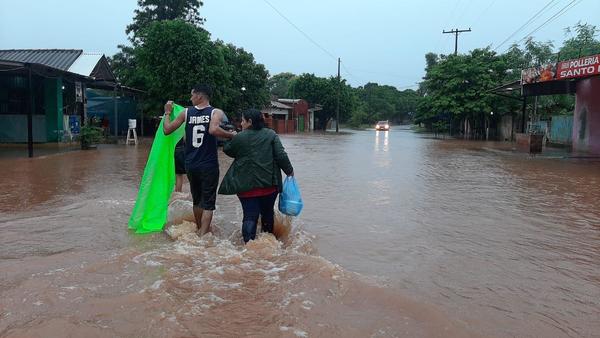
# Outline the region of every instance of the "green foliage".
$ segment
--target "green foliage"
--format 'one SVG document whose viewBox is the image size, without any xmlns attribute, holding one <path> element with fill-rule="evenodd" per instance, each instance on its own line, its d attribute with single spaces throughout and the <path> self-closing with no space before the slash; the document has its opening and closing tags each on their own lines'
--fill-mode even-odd
<svg viewBox="0 0 600 338">
<path fill-rule="evenodd" d="M 367 115 L 363 123 L 373 123 L 379 120 L 390 120 L 396 122 L 402 122 L 411 118 L 411 114 L 416 111 L 418 101 L 420 100 L 419 94 L 415 91 L 410 89 L 402 91 L 398 91 L 395 87 L 386 85 L 382 86 L 375 83 L 367 83 L 365 86 L 357 88 L 357 94 L 361 101 L 365 104 L 364 109 Z"/>
<path fill-rule="evenodd" d="M 269 93 L 267 86 L 268 72 L 264 65 L 256 63 L 252 54 L 231 44 L 225 44 L 221 41 L 217 41 L 216 46 L 224 56 L 225 66 L 223 74 L 227 76 L 228 83 L 224 86 L 222 95 L 223 99 L 220 107 L 233 114 L 239 117 L 239 113 L 243 110 L 249 108 L 263 108 L 269 100 Z"/>
<path fill-rule="evenodd" d="M 81 144 L 83 149 L 89 149 L 93 145 L 100 143 L 103 139 L 102 130 L 100 127 L 94 126 L 89 123 L 81 127 L 80 134 L 80 138 Z"/>
<path fill-rule="evenodd" d="M 431 124 L 441 120 L 451 122 L 467 118 L 481 122 L 484 114 L 493 111 L 502 111 L 503 105 L 510 104 L 504 100 L 500 100 L 488 91 L 497 86 L 505 80 L 507 67 L 504 61 L 488 48 L 484 49 L 475 49 L 469 54 L 442 56 L 428 69 L 423 86 L 426 95 L 418 106 L 415 122 Z"/>
<path fill-rule="evenodd" d="M 445 121 L 439 120 L 432 124 L 432 131 L 437 134 L 447 132 L 448 130 L 449 124 Z"/>
<path fill-rule="evenodd" d="M 172 99 L 178 102 L 188 102 L 191 88 L 198 83 L 205 83 L 213 85 L 213 96 L 210 101 L 219 107 L 225 100 L 225 89 L 230 82 L 230 75 L 226 67 L 223 54 L 210 40 L 209 33 L 180 20 L 153 22 L 147 29 L 147 35 L 143 43 L 134 49 L 134 54 L 136 66 L 136 76 L 140 79 L 148 93 L 146 101 L 150 108 L 157 109 L 157 113 L 162 113 L 161 107 L 167 99 Z"/>
<path fill-rule="evenodd" d="M 139 8 L 134 11 L 135 15 L 133 19 L 133 23 L 127 26 L 126 33 L 133 34 L 132 41 L 137 42 L 138 39 L 143 39 L 144 34 L 144 30 L 156 21 L 173 20 L 180 19 L 199 27 L 205 20 L 199 16 L 199 8 L 204 4 L 199 0 L 138 0 L 138 4 Z"/>
<path fill-rule="evenodd" d="M 252 54 L 231 44 L 226 44 L 221 41 L 212 42 L 208 32 L 181 20 L 166 20 L 152 23 L 146 28 L 144 38 L 134 47 L 124 47 L 110 60 L 119 80 L 126 85 L 147 91 L 146 97 L 142 102 L 142 109 L 150 114 L 162 114 L 162 106 L 166 100 L 171 99 L 183 104 L 189 101 L 191 87 L 199 83 L 205 83 L 213 86 L 213 95 L 210 103 L 222 109 L 228 114 L 236 116 L 245 108 L 254 107 L 261 108 L 268 102 L 269 96 L 267 85 L 268 73 L 263 64 L 256 63 Z"/>
<path fill-rule="evenodd" d="M 296 77 L 294 73 L 284 72 L 285 73 L 280 73 L 273 76 L 269 78 L 267 86 L 268 86 L 270 93 L 276 97 L 280 98 L 284 98 L 288 96 L 291 81 L 293 81 Z"/>
<path fill-rule="evenodd" d="M 321 104 L 323 109 L 319 111 L 315 112 L 315 128 L 325 130 L 329 120 L 336 117 L 338 87 L 340 92 L 340 119 L 342 122 L 348 119 L 358 103 L 358 99 L 352 88 L 343 80 L 339 82 L 336 77 L 324 78 L 318 77 L 313 74 L 302 74 L 291 81 L 290 88 L 288 95 L 293 98 L 302 98 L 306 100 L 311 104 Z"/>
<path fill-rule="evenodd" d="M 418 107 L 414 122 L 423 123 L 431 130 L 441 130 L 447 127 L 458 128 L 462 120 L 469 119 L 474 130 L 483 130 L 487 114 L 491 111 L 495 111 L 494 118 L 498 118 L 505 114 L 519 113 L 522 107 L 520 102 L 491 94 L 490 89 L 520 79 L 522 69 L 544 64 L 557 62 L 559 58 L 553 51 L 553 42 L 539 42 L 529 38 L 522 47 L 514 44 L 504 54 L 498 55 L 488 49 L 476 49 L 467 54 L 445 56 L 428 53 L 426 57 L 426 75 L 417 92 L 423 96 L 418 102 Z M 573 27 L 566 30 L 568 34 L 576 31 L 576 35 L 566 40 L 559 50 L 560 60 L 576 58 L 581 56 L 600 53 L 600 42 L 596 37 L 597 30 L 595 26 L 579 23 Z M 535 111 L 530 100 L 528 109 L 535 112 L 540 117 L 558 114 L 570 114 L 574 106 L 574 97 L 570 95 L 551 95 L 537 97 Z M 450 123 L 449 127 L 440 123 Z"/>
<path fill-rule="evenodd" d="M 236 115 L 242 110 L 249 107 L 262 107 L 268 102 L 269 94 L 267 87 L 268 72 L 262 64 L 256 63 L 252 54 L 231 44 L 226 44 L 221 41 L 211 41 L 209 32 L 200 27 L 205 20 L 198 14 L 203 2 L 199 0 L 138 0 L 138 8 L 133 19 L 133 23 L 128 26 L 126 32 L 131 35 L 132 46 L 119 46 L 120 50 L 109 60 L 117 78 L 122 84 L 144 90 L 147 94 L 141 104 L 141 109 L 147 115 L 162 115 L 162 106 L 166 100 L 170 99 L 183 104 L 188 103 L 191 89 L 195 84 L 204 83 L 211 85 L 213 89 L 211 104 L 223 109 L 226 113 Z"/>
<path fill-rule="evenodd" d="M 352 127 L 357 128 L 362 126 L 366 124 L 371 124 L 372 120 L 367 111 L 367 107 L 365 103 L 361 102 L 357 107 L 352 113 L 352 114 L 349 120 L 348 119 L 348 124 Z"/>
<path fill-rule="evenodd" d="M 565 41 L 559 52 L 561 60 L 573 59 L 588 55 L 600 54 L 600 41 L 595 38 L 598 32 L 596 26 L 579 22 L 575 26 L 566 28 L 565 33 L 570 34 L 574 31 L 576 35 Z"/>
</svg>

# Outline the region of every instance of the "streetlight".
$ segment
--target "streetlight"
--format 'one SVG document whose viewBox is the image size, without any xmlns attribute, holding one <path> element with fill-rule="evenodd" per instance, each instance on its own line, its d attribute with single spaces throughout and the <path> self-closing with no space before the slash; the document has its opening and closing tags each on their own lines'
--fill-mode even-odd
<svg viewBox="0 0 600 338">
<path fill-rule="evenodd" d="M 246 89 L 245 85 L 242 85 L 240 89 L 241 91 L 242 97 L 241 107 L 242 112 L 245 108 L 246 104 L 246 99 L 245 95 Z"/>
</svg>

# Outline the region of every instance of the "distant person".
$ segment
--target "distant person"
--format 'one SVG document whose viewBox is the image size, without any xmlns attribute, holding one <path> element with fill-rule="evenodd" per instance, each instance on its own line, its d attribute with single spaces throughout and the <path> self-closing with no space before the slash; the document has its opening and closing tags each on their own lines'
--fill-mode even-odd
<svg viewBox="0 0 600 338">
<path fill-rule="evenodd" d="M 182 138 L 176 145 L 174 154 L 175 168 L 176 179 L 175 188 L 175 192 L 182 192 L 184 177 L 186 175 L 185 164 L 185 138 Z"/>
<path fill-rule="evenodd" d="M 103 136 L 107 138 L 110 132 L 110 122 L 108 118 L 107 117 L 103 117 L 101 121 L 101 125 L 103 132 Z"/>
<path fill-rule="evenodd" d="M 164 105 L 165 115 L 163 124 L 164 134 L 169 135 L 185 122 L 185 168 L 190 185 L 193 202 L 193 209 L 199 236 L 203 235 L 209 232 L 216 200 L 216 194 L 219 177 L 219 169 L 217 151 L 217 137 L 231 139 L 236 133 L 227 131 L 219 127 L 225 116 L 224 111 L 210 106 L 210 97 L 212 92 L 209 86 L 201 84 L 194 87 L 191 91 L 191 101 L 193 105 L 187 108 L 172 121 L 170 115 L 173 108 L 173 101 L 169 101 Z"/>
<path fill-rule="evenodd" d="M 292 165 L 276 133 L 272 130 L 265 127 L 262 113 L 256 109 L 248 109 L 242 113 L 242 131 L 231 140 L 224 144 L 223 151 L 234 160 L 224 177 L 219 190 L 219 194 L 231 195 L 236 193 L 242 205 L 243 213 L 242 234 L 245 243 L 255 239 L 258 219 L 260 214 L 262 231 L 273 233 L 274 221 L 274 204 L 278 194 L 282 189 L 281 169 L 289 176 L 294 176 L 294 171 Z"/>
</svg>

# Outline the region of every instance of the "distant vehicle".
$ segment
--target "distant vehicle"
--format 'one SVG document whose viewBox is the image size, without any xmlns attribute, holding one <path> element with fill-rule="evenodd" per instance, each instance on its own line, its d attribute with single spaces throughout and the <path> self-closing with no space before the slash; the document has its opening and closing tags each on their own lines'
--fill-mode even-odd
<svg viewBox="0 0 600 338">
<path fill-rule="evenodd" d="M 388 131 L 390 126 L 389 125 L 389 121 L 385 120 L 387 121 L 380 121 L 376 124 L 375 129 L 379 131 L 380 130 Z"/>
</svg>

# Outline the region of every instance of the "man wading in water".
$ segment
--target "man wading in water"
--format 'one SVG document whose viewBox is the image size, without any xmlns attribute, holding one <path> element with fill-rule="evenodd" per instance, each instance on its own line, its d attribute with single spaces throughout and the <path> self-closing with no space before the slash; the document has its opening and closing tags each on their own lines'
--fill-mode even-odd
<svg viewBox="0 0 600 338">
<path fill-rule="evenodd" d="M 212 91 L 207 85 L 200 84 L 191 89 L 191 101 L 193 105 L 180 114 L 172 122 L 170 116 L 173 106 L 173 101 L 169 101 L 164 105 L 165 112 L 163 126 L 165 135 L 171 134 L 185 122 L 185 167 L 190 185 L 193 202 L 193 209 L 199 236 L 203 235 L 209 232 L 216 200 L 216 194 L 219 178 L 219 168 L 217 152 L 217 137 L 232 139 L 236 132 L 229 132 L 219 127 L 225 116 L 222 110 L 211 107 L 209 102 Z"/>
</svg>

